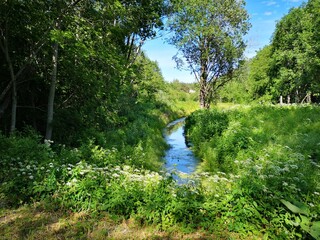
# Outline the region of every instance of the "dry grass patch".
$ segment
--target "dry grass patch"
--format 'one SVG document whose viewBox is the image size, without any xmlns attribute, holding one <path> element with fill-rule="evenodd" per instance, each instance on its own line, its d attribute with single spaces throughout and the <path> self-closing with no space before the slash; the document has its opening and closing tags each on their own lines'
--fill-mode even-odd
<svg viewBox="0 0 320 240">
<path fill-rule="evenodd" d="M 75 213 L 70 211 L 54 210 L 49 211 L 44 209 L 43 205 L 38 203 L 34 205 L 28 205 L 22 206 L 17 209 L 0 209 L 0 240 L 13 240 L 17 239 L 36 240 L 54 240 L 58 239 L 65 240 L 73 239 L 75 240 L 82 239 L 105 240 L 103 239 L 122 240 L 196 240 L 213 239 L 217 240 L 234 239 L 260 239 L 262 238 L 251 236 L 242 237 L 238 234 L 229 232 L 225 229 L 218 234 L 213 234 L 200 230 L 192 232 L 186 232 L 186 229 L 175 226 L 169 231 L 162 231 L 155 226 L 141 226 L 138 222 L 133 219 L 126 220 L 118 217 L 113 217 L 104 212 L 97 215 L 90 214 L 87 212 L 81 212 Z"/>
<path fill-rule="evenodd" d="M 32 240 L 55 239 L 103 239 L 128 240 L 132 239 L 136 240 L 151 239 L 175 240 L 176 239 L 192 239 L 196 240 L 205 239 L 227 239 L 227 237 L 215 237 L 207 233 L 200 231 L 192 233 L 185 233 L 178 229 L 166 232 L 158 230 L 155 226 L 141 226 L 132 219 L 126 220 L 113 219 L 106 214 L 97 216 L 93 216 L 86 212 L 75 213 L 60 211 L 46 211 L 38 204 L 33 206 L 23 206 L 17 209 L 4 209 L 0 210 L 0 240 L 28 239 Z"/>
</svg>

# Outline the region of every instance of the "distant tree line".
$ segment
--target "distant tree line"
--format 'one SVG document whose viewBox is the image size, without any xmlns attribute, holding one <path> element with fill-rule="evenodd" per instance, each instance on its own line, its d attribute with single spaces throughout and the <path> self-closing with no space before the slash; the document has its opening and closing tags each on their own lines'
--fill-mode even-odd
<svg viewBox="0 0 320 240">
<path fill-rule="evenodd" d="M 255 57 L 243 62 L 241 67 L 237 70 L 236 80 L 231 83 L 224 89 L 220 93 L 221 98 L 227 101 L 244 102 L 256 101 L 260 102 L 287 103 L 295 103 L 320 102 L 320 2 L 316 0 L 310 0 L 299 7 L 294 8 L 278 22 L 270 44 L 258 51 Z"/>
</svg>

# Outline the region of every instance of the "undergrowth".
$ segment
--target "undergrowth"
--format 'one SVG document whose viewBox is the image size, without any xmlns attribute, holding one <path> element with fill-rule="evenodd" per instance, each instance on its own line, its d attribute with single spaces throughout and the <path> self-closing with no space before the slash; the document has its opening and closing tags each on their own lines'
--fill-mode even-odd
<svg viewBox="0 0 320 240">
<path fill-rule="evenodd" d="M 311 236 L 320 239 L 320 186 L 319 182 L 320 172 L 320 126 L 318 120 L 320 116 L 320 108 L 316 106 L 255 106 L 253 107 L 239 107 L 227 110 L 219 110 L 199 111 L 192 114 L 186 119 L 186 135 L 192 143 L 196 155 L 203 160 L 201 169 L 210 173 L 211 178 L 220 174 L 225 175 L 226 187 L 227 191 L 222 199 L 231 198 L 226 204 L 230 208 L 220 211 L 221 217 L 229 216 L 231 230 L 242 232 L 260 230 L 267 237 L 281 239 L 307 238 Z M 205 180 L 208 187 L 217 194 L 216 186 L 209 181 L 210 177 Z"/>
<path fill-rule="evenodd" d="M 319 238 L 320 188 L 318 180 L 320 175 L 319 150 L 320 139 L 319 116 L 319 108 L 310 106 L 294 107 L 255 106 L 257 107 L 243 107 L 226 110 L 197 111 L 186 119 L 186 133 L 196 153 L 202 160 L 201 171 L 188 178 L 187 184 L 178 185 L 169 174 L 160 170 L 155 161 L 162 154 L 152 151 L 153 147 L 160 144 L 161 132 L 144 128 L 144 134 L 136 130 L 143 142 L 136 139 L 130 140 L 130 130 L 123 131 L 123 141 L 131 141 L 132 145 L 105 147 L 91 141 L 76 148 L 72 148 L 50 142 L 41 143 L 41 139 L 34 132 L 8 137 L 0 135 L 1 179 L 1 209 L 25 204 L 40 203 L 44 212 L 86 213 L 88 221 L 100 223 L 100 215 L 106 215 L 127 221 L 133 220 L 140 227 L 151 227 L 160 232 L 170 233 L 178 231 L 183 234 L 206 233 L 202 238 L 228 239 L 298 239 Z M 76 236 L 83 238 L 90 238 L 93 225 L 89 228 Z M 12 228 L 13 224 L 1 220 L 1 229 Z M 37 229 L 32 229 L 24 235 L 32 239 Z M 111 234 L 100 228 L 101 240 Z"/>
</svg>

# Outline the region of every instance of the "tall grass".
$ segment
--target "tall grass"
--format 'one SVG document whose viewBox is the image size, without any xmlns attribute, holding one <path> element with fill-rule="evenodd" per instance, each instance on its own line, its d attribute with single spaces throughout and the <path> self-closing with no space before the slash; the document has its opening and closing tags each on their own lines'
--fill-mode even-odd
<svg viewBox="0 0 320 240">
<path fill-rule="evenodd" d="M 227 110 L 213 110 L 196 112 L 187 118 L 187 137 L 194 144 L 193 149 L 202 161 L 201 169 L 215 175 L 219 173 L 225 174 L 230 181 L 227 188 L 233 192 L 232 215 L 235 221 L 232 227 L 243 229 L 249 226 L 249 222 L 258 226 L 267 234 L 272 234 L 278 238 L 288 238 L 303 237 L 306 231 L 314 237 L 319 237 L 320 231 L 319 225 L 320 215 L 320 181 L 320 108 L 316 106 L 257 106 L 253 107 L 239 107 Z M 213 184 L 207 183 L 209 187 L 215 188 Z M 306 213 L 300 209 L 307 209 Z"/>
<path fill-rule="evenodd" d="M 156 163 L 162 152 L 161 133 L 158 129 L 158 118 L 145 118 L 133 121 L 126 127 L 119 128 L 115 134 L 109 136 L 109 143 L 103 146 L 91 141 L 77 148 L 72 148 L 50 142 L 40 143 L 40 139 L 35 134 L 7 137 L 0 135 L 1 176 L 0 195 L 1 207 L 18 206 L 24 203 L 40 202 L 42 208 L 50 212 L 79 212 L 89 214 L 90 222 L 94 222 L 93 218 L 106 215 L 111 218 L 133 220 L 140 226 L 151 226 L 159 231 L 187 233 L 199 231 L 210 237 L 225 239 L 298 239 L 319 238 L 320 194 L 320 170 L 319 155 L 320 135 L 319 121 L 320 111 L 319 107 L 309 106 L 292 106 L 288 107 L 260 106 L 251 107 L 247 106 L 219 110 L 197 111 L 187 118 L 186 133 L 197 155 L 202 159 L 201 170 L 193 175 L 185 185 L 177 185 L 171 176 L 159 170 Z M 0 226 L 10 237 L 11 222 L 1 221 Z M 36 230 L 31 228 L 25 236 L 32 237 Z M 153 151 L 158 145 L 160 150 Z M 81 226 L 87 226 L 81 220 Z M 78 237 L 86 237 L 79 233 Z M 147 119 L 151 120 L 145 125 Z"/>
</svg>

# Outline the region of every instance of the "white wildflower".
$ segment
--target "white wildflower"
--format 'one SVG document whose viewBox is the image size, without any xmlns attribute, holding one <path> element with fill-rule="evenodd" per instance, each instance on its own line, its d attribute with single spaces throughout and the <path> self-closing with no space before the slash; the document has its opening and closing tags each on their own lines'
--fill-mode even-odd
<svg viewBox="0 0 320 240">
<path fill-rule="evenodd" d="M 130 170 L 130 166 L 126 165 L 124 167 L 123 165 L 123 170 L 126 171 Z"/>
<path fill-rule="evenodd" d="M 111 177 L 118 178 L 120 175 L 116 173 L 115 173 L 111 175 L 113 176 Z"/>
</svg>

